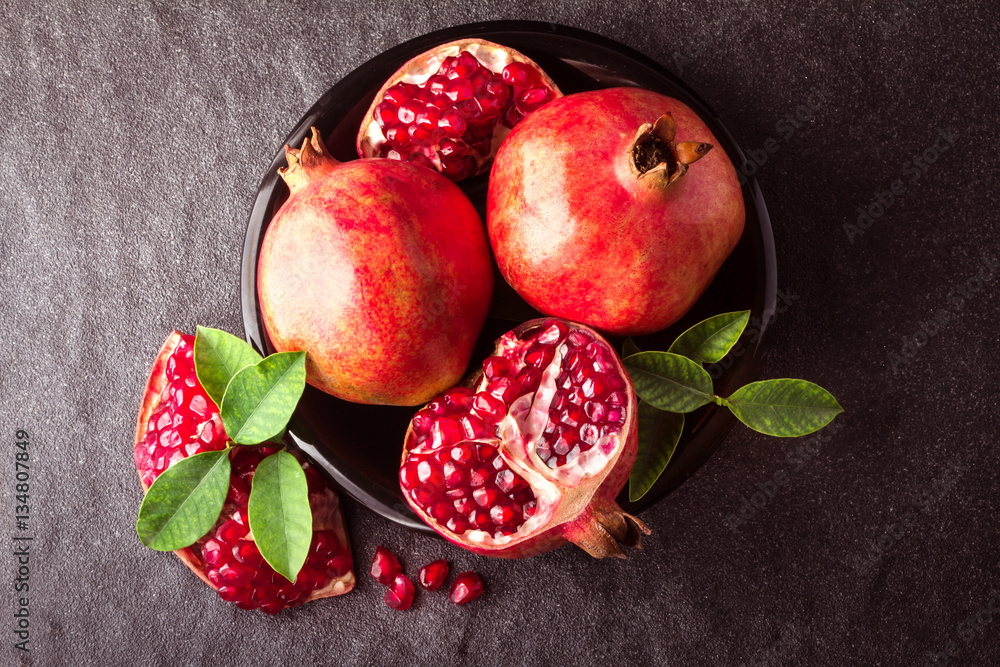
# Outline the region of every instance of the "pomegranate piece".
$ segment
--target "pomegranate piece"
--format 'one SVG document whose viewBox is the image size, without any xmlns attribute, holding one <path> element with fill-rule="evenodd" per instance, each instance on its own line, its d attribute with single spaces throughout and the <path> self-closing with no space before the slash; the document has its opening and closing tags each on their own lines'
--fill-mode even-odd
<svg viewBox="0 0 1000 667">
<path fill-rule="evenodd" d="M 314 387 L 345 400 L 370 404 L 417 405 L 458 382 L 466 368 L 490 305 L 494 278 L 491 256 L 481 218 L 460 188 L 433 171 L 390 160 L 357 160 L 341 164 L 329 155 L 315 127 L 300 149 L 285 148 L 289 166 L 279 171 L 290 188 L 290 197 L 273 217 L 264 235 L 258 262 L 257 287 L 263 322 L 276 351 L 306 350 L 307 381 Z"/>
<path fill-rule="evenodd" d="M 401 567 L 398 561 L 394 555 L 382 546 L 378 546 L 376 550 L 370 570 L 371 576 L 383 585 L 389 585 L 393 580 L 401 571 Z"/>
<path fill-rule="evenodd" d="M 317 599 L 345 593 L 353 588 L 355 581 L 348 539 L 337 496 L 314 468 L 304 464 L 313 516 L 313 537 L 305 564 L 294 582 L 288 581 L 265 562 L 250 534 L 247 519 L 247 505 L 253 474 L 262 459 L 278 450 L 265 447 L 239 447 L 232 453 L 230 487 L 220 518 L 214 529 L 193 545 L 176 551 L 176 555 L 201 579 L 217 591 L 220 597 L 245 609 L 259 609 L 270 614 Z M 137 421 L 134 458 L 144 492 L 164 470 L 177 461 L 200 452 L 225 449 L 227 438 L 218 410 L 197 380 L 193 359 L 194 337 L 173 331 L 160 350 L 150 374 Z"/>
<path fill-rule="evenodd" d="M 449 598 L 454 604 L 463 605 L 477 598 L 483 591 L 483 584 L 481 579 L 474 571 L 467 571 L 458 575 L 452 585 Z"/>
<path fill-rule="evenodd" d="M 532 306 L 545 314 L 585 323 L 619 336 L 657 332 L 680 319 L 701 295 L 738 242 L 745 223 L 744 201 L 736 170 L 706 124 L 691 109 L 675 99 L 636 88 L 613 88 L 568 95 L 546 105 L 517 126 L 499 149 L 490 175 L 487 203 L 488 231 L 499 269 L 509 284 Z M 597 393 L 601 386 L 582 388 Z"/>
<path fill-rule="evenodd" d="M 395 609 L 403 611 L 409 609 L 413 601 L 415 590 L 414 585 L 406 575 L 402 574 L 397 574 L 392 581 L 384 596 L 384 600 L 387 605 Z"/>
<path fill-rule="evenodd" d="M 449 567 L 446 559 L 438 559 L 422 567 L 419 572 L 419 582 L 422 587 L 429 591 L 437 590 L 444 583 L 449 571 Z"/>
<path fill-rule="evenodd" d="M 494 355 L 483 361 L 483 372 L 473 389 L 453 388 L 415 414 L 406 436 L 400 472 L 400 485 L 409 504 L 426 523 L 452 542 L 477 553 L 503 557 L 521 557 L 547 551 L 571 540 L 596 557 L 625 556 L 618 543 L 634 547 L 648 530 L 641 521 L 621 511 L 613 500 L 628 478 L 637 451 L 636 398 L 629 378 L 612 347 L 591 328 L 553 318 L 530 321 L 499 338 Z"/>
<path fill-rule="evenodd" d="M 548 102 L 561 96 L 558 87 L 533 61 L 511 48 L 483 40 L 465 39 L 441 45 L 410 60 L 392 75 L 375 97 L 361 125 L 357 141 L 358 154 L 363 158 L 383 157 L 429 166 L 455 181 L 484 172 L 506 134 L 526 116 Z"/>
</svg>

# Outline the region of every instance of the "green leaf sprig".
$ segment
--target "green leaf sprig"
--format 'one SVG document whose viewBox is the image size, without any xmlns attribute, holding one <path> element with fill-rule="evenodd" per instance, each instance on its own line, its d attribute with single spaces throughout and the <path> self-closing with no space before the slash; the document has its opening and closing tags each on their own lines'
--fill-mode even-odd
<svg viewBox="0 0 1000 667">
<path fill-rule="evenodd" d="M 198 327 L 194 349 L 196 376 L 210 398 L 217 406 L 230 443 L 224 450 L 205 452 L 178 461 L 158 476 L 142 501 L 135 529 L 143 545 L 165 552 L 191 546 L 212 530 L 221 515 L 230 484 L 230 456 L 237 446 L 271 446 L 279 444 L 305 387 L 305 352 L 277 353 L 263 358 L 246 342 L 221 330 Z M 312 517 L 305 474 L 299 461 L 285 450 L 263 458 L 254 472 L 247 510 L 250 531 L 263 558 L 289 581 L 294 581 L 305 562 L 312 536 Z"/>
<path fill-rule="evenodd" d="M 623 344 L 623 363 L 631 376 L 639 402 L 638 411 L 639 435 L 638 455 L 629 479 L 629 499 L 634 502 L 642 498 L 665 470 L 679 442 L 684 426 L 684 414 L 713 402 L 728 409 L 749 428 L 765 434 L 780 437 L 797 437 L 817 431 L 831 422 L 843 409 L 831 394 L 814 383 L 796 379 L 778 379 L 755 382 L 740 388 L 726 398 L 714 394 L 712 379 L 702 364 L 720 362 L 738 341 L 749 321 L 750 310 L 718 315 L 700 322 L 682 333 L 666 351 L 641 352 L 631 338 Z"/>
</svg>

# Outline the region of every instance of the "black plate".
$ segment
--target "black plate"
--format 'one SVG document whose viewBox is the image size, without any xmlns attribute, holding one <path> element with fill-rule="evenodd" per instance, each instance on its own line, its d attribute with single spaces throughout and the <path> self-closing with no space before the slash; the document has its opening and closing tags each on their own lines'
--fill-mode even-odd
<svg viewBox="0 0 1000 667">
<path fill-rule="evenodd" d="M 435 45 L 461 38 L 479 37 L 518 49 L 536 61 L 566 93 L 613 86 L 639 86 L 675 97 L 694 109 L 706 122 L 736 166 L 746 163 L 745 156 L 723 124 L 698 96 L 665 68 L 630 48 L 589 32 L 548 23 L 506 21 L 471 24 L 434 32 L 388 50 L 348 74 L 317 101 L 286 139 L 286 143 L 298 147 L 312 125 L 318 126 L 332 155 L 341 160 L 356 159 L 355 140 L 360 121 L 381 85 L 404 62 Z M 405 429 L 416 408 L 369 406 L 343 402 L 308 386 L 289 431 L 295 443 L 348 494 L 372 510 L 404 526 L 430 531 L 408 507 L 398 486 L 398 466 Z M 675 336 L 694 323 L 715 314 L 749 308 L 761 324 L 751 324 L 743 340 L 744 350 L 727 369 L 713 368 L 717 391 L 723 396 L 752 379 L 764 349 L 761 344 L 766 323 L 765 313 L 774 313 L 776 294 L 776 269 L 772 234 L 764 202 L 754 178 L 749 178 L 743 188 L 747 217 L 742 239 L 704 295 L 682 321 L 666 331 L 637 339 L 640 349 L 666 349 Z M 279 151 L 265 174 L 250 217 L 243 251 L 241 285 L 244 327 L 248 341 L 262 352 L 274 352 L 264 330 L 257 301 L 256 282 L 257 259 L 263 236 L 273 214 L 288 195 L 276 170 L 285 164 L 284 151 Z M 637 512 L 664 497 L 695 472 L 714 452 L 736 419 L 713 404 L 690 415 L 681 441 L 664 475 L 639 503 L 620 502 L 627 511 Z M 520 322 L 537 316 L 498 276 L 497 295 L 473 359 L 475 365 L 488 355 L 494 339 Z M 486 174 L 460 183 L 485 219 Z"/>
</svg>

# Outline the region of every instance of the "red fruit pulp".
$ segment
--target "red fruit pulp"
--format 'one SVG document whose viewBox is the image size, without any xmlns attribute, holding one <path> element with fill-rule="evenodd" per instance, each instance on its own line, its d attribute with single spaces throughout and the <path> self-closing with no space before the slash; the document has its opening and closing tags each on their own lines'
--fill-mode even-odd
<svg viewBox="0 0 1000 667">
<path fill-rule="evenodd" d="M 449 597 L 452 602 L 459 605 L 465 604 L 475 599 L 480 596 L 483 590 L 483 584 L 481 579 L 475 572 L 467 571 L 458 575 L 452 585 Z"/>
<path fill-rule="evenodd" d="M 384 596 L 384 600 L 387 605 L 398 610 L 407 610 L 412 605 L 415 589 L 412 583 L 407 576 L 403 574 L 399 574 L 394 577 Z"/>
<path fill-rule="evenodd" d="M 408 430 L 400 472 L 400 484 L 410 505 L 432 527 L 452 542 L 478 553 L 506 557 L 525 557 L 573 541 L 595 556 L 624 555 L 617 542 L 634 545 L 645 526 L 615 506 L 614 497 L 626 481 L 636 454 L 636 399 L 629 379 L 609 344 L 589 328 L 553 319 L 531 321 L 500 338 L 495 354 L 483 363 L 483 372 L 473 390 L 462 387 L 449 390 L 416 413 Z"/>
<path fill-rule="evenodd" d="M 490 240 L 502 275 L 527 302 L 545 314 L 583 322 L 618 336 L 656 332 L 678 320 L 702 293 L 740 239 L 745 219 L 743 196 L 734 166 L 704 122 L 690 108 L 675 99 L 636 88 L 615 88 L 567 95 L 544 106 L 516 127 L 499 150 L 489 180 L 487 217 Z"/>
<path fill-rule="evenodd" d="M 437 590 L 444 583 L 449 571 L 449 567 L 446 559 L 438 559 L 422 567 L 419 572 L 419 582 L 422 587 L 429 591 Z"/>
<path fill-rule="evenodd" d="M 435 169 L 455 181 L 480 172 L 510 130 L 527 115 L 562 93 L 534 62 L 512 49 L 483 40 L 460 40 L 439 46 L 408 61 L 387 82 L 376 96 L 361 126 L 357 146 L 360 157 L 384 157 L 408 162 Z"/>
<path fill-rule="evenodd" d="M 381 584 L 386 585 L 390 584 L 393 580 L 401 571 L 401 567 L 395 556 L 384 547 L 378 546 L 374 556 L 370 571 L 371 576 Z"/>
<path fill-rule="evenodd" d="M 270 614 L 312 600 L 348 592 L 354 585 L 351 554 L 337 496 L 313 468 L 304 464 L 313 514 L 314 532 L 306 562 L 295 581 L 290 582 L 271 568 L 262 558 L 249 532 L 247 521 L 247 504 L 254 471 L 263 457 L 277 451 L 273 448 L 241 447 L 232 452 L 230 487 L 220 518 L 215 528 L 193 545 L 174 552 L 184 563 L 224 599 L 246 609 L 258 609 Z M 162 348 L 152 368 L 138 418 L 134 458 L 144 491 L 169 466 L 186 457 L 206 451 L 225 449 L 228 440 L 217 408 L 198 383 L 193 360 L 194 337 L 173 331 Z"/>
</svg>

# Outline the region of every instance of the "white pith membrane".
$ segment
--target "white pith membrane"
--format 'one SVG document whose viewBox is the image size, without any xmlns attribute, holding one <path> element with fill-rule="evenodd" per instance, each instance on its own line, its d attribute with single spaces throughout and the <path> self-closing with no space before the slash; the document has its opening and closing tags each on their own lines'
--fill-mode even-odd
<svg viewBox="0 0 1000 667">
<path fill-rule="evenodd" d="M 457 57 L 464 51 L 469 53 L 494 74 L 500 75 L 506 66 L 515 62 L 525 63 L 535 69 L 543 85 L 552 91 L 552 100 L 562 95 L 555 83 L 530 59 L 514 50 L 485 40 L 459 40 L 435 48 L 410 60 L 391 78 L 385 83 L 374 99 L 362 123 L 357 141 L 357 149 L 362 158 L 378 157 L 384 144 L 388 141 L 383 129 L 374 117 L 374 111 L 388 89 L 397 84 L 404 83 L 422 86 L 439 71 L 442 65 L 448 58 Z M 484 155 L 470 147 L 470 155 L 474 157 L 480 169 L 491 160 L 511 129 L 499 121 L 493 131 L 489 154 Z M 442 167 L 441 159 L 432 152 L 424 154 L 439 171 Z"/>
<path fill-rule="evenodd" d="M 487 547 L 506 547 L 574 520 L 584 514 L 596 493 L 624 451 L 623 433 L 631 427 L 628 419 L 593 443 L 587 451 L 579 451 L 580 442 L 566 455 L 564 464 L 556 465 L 554 457 L 549 460 L 556 466 L 551 468 L 537 453 L 546 427 L 552 419 L 550 410 L 560 390 L 556 381 L 564 371 L 562 364 L 570 349 L 568 334 L 561 338 L 548 365 L 542 370 L 538 388 L 514 399 L 496 428 L 497 436 L 462 440 L 448 447 L 459 447 L 465 444 L 492 445 L 509 468 L 529 485 L 536 498 L 535 510 L 512 534 L 503 535 L 472 527 L 460 533 L 453 532 L 430 516 L 430 507 L 423 509 L 407 494 L 408 501 L 436 530 L 463 543 Z M 524 358 L 533 345 L 544 342 L 544 324 L 538 329 L 527 329 L 540 334 L 524 340 L 510 332 L 499 339 L 494 355 L 509 359 L 513 365 L 508 376 L 512 377 L 528 365 Z M 404 464 L 411 455 L 428 456 L 441 449 L 431 445 L 432 439 L 428 437 L 404 453 Z M 625 378 L 625 388 L 610 390 L 632 393 L 623 370 L 616 362 L 613 372 Z M 483 392 L 490 383 L 484 374 L 473 391 Z M 604 340 L 588 330 L 594 341 L 604 345 L 614 358 L 614 353 Z M 634 398 L 629 398 L 623 407 L 635 407 Z M 592 521 L 587 512 L 586 523 Z M 570 333 L 576 329 L 570 325 Z"/>
</svg>

